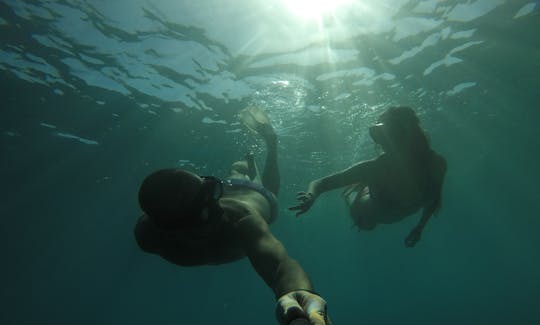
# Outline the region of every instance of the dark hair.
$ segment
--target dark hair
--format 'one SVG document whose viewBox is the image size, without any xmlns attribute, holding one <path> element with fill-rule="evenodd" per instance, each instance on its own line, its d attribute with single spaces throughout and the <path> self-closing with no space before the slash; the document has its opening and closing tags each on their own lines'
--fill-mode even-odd
<svg viewBox="0 0 540 325">
<path fill-rule="evenodd" d="M 432 162 L 430 161 L 435 154 L 431 147 L 427 136 L 420 126 L 420 122 L 418 117 L 412 108 L 403 106 L 389 108 L 380 116 L 379 121 L 387 125 L 391 128 L 397 128 L 396 134 L 400 134 L 400 127 L 404 133 L 408 134 L 401 139 L 393 139 L 411 153 L 415 163 L 412 167 L 418 176 L 423 175 L 426 177 L 425 190 L 429 195 L 433 196 L 435 207 L 435 214 L 441 209 L 441 182 L 446 170 L 446 161 L 441 157 L 443 164 L 441 172 L 440 167 L 434 167 Z"/>
<path fill-rule="evenodd" d="M 389 108 L 384 112 L 382 113 L 378 120 L 383 123 L 394 129 L 408 130 L 409 134 L 408 143 L 404 143 L 407 149 L 411 151 L 414 157 L 421 161 L 422 161 L 428 158 L 431 151 L 428 138 L 420 126 L 420 122 L 418 117 L 412 108 L 405 106 L 394 106 Z"/>
<path fill-rule="evenodd" d="M 139 203 L 141 208 L 157 226 L 166 226 L 174 218 L 178 218 L 187 217 L 182 215 L 183 208 L 191 202 L 201 185 L 200 181 L 196 175 L 190 172 L 179 169 L 161 169 L 147 176 L 142 183 L 139 190 L 138 197 Z"/>
</svg>

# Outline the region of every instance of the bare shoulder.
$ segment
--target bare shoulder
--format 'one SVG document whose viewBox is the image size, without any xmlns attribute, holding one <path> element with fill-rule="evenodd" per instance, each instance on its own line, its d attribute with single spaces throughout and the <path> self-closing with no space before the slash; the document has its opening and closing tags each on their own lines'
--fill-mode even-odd
<svg viewBox="0 0 540 325">
<path fill-rule="evenodd" d="M 134 233 L 135 239 L 138 245 L 142 250 L 146 252 L 153 253 L 157 252 L 159 248 L 159 238 L 153 228 L 154 228 L 146 214 L 143 214 L 137 221 L 134 229 Z"/>
<path fill-rule="evenodd" d="M 223 199 L 221 203 L 226 212 L 227 221 L 232 227 L 239 237 L 244 239 L 251 238 L 255 236 L 259 236 L 270 230 L 269 229 L 268 224 L 257 208 L 254 207 L 250 204 L 241 200 L 231 199 Z"/>
</svg>

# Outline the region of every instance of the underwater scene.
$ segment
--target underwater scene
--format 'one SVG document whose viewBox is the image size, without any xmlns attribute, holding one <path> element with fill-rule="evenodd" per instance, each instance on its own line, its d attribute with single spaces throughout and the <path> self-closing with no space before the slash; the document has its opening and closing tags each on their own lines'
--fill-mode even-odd
<svg viewBox="0 0 540 325">
<path fill-rule="evenodd" d="M 276 293 L 250 256 L 227 263 L 207 262 L 184 267 L 144 248 L 135 230 L 142 213 L 139 188 L 148 175 L 162 168 L 179 168 L 195 174 L 227 178 L 233 163 L 250 156 L 262 170 L 269 148 L 260 123 L 275 132 L 280 185 L 276 217 L 264 234 L 279 241 L 312 281 L 312 291 L 324 299 L 332 324 L 540 324 L 540 171 L 540 1 L 522 0 L 119 0 L 1 0 L 0 5 L 0 101 L 1 250 L 3 255 L 0 324 L 276 324 Z M 392 124 L 385 114 L 392 107 L 409 107 L 411 127 L 376 133 Z M 202 212 L 231 190 L 213 178 L 203 178 L 204 188 L 213 179 L 212 192 L 200 206 Z M 425 160 L 415 150 L 403 153 L 415 126 L 427 146 Z M 385 157 L 402 157 L 389 163 L 395 169 L 368 169 Z M 373 223 L 365 224 L 362 218 L 373 212 Z M 340 180 L 315 182 L 331 175 Z M 321 185 L 317 194 L 309 189 L 315 183 Z M 272 205 L 264 200 L 262 211 Z"/>
</svg>

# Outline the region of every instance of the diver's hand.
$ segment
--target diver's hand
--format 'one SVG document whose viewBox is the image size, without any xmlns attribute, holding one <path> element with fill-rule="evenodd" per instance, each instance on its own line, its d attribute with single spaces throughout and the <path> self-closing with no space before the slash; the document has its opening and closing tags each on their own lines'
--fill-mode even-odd
<svg viewBox="0 0 540 325">
<path fill-rule="evenodd" d="M 296 199 L 302 202 L 296 206 L 290 207 L 289 206 L 289 210 L 293 211 L 297 211 L 296 214 L 297 217 L 302 214 L 308 211 L 315 201 L 315 195 L 312 194 L 314 193 L 308 192 L 298 192 L 297 195 Z"/>
<path fill-rule="evenodd" d="M 307 324 L 320 325 L 331 325 L 326 312 L 327 309 L 325 300 L 318 295 L 305 290 L 298 290 L 285 294 L 279 298 L 276 305 L 276 317 L 280 325 L 290 325 L 296 320 L 301 324 L 300 319 L 308 320 Z"/>
<path fill-rule="evenodd" d="M 422 228 L 419 227 L 415 227 L 409 234 L 405 240 L 405 245 L 408 247 L 414 247 L 416 243 L 420 240 L 422 231 Z"/>
</svg>

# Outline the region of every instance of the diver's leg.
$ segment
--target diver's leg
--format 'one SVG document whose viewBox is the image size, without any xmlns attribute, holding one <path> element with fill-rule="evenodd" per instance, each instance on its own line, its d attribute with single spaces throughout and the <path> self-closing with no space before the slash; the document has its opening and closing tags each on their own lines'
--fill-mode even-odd
<svg viewBox="0 0 540 325">
<path fill-rule="evenodd" d="M 262 175 L 262 182 L 263 186 L 269 190 L 277 196 L 279 191 L 280 185 L 280 177 L 277 158 L 277 137 L 272 128 L 271 132 L 268 132 L 263 135 L 267 148 L 267 152 L 264 169 Z"/>
<path fill-rule="evenodd" d="M 277 137 L 272 126 L 269 118 L 263 110 L 256 106 L 249 106 L 241 111 L 239 114 L 240 121 L 249 129 L 263 138 L 266 144 L 267 152 L 264 169 L 262 175 L 262 185 L 276 195 L 278 194 L 280 183 L 280 179 L 277 158 Z"/>
<path fill-rule="evenodd" d="M 255 163 L 254 155 L 251 151 L 245 156 L 247 165 L 247 170 L 246 174 L 252 182 L 259 184 L 262 184 L 259 169 L 256 162 Z"/>
<path fill-rule="evenodd" d="M 248 177 L 248 165 L 247 161 L 243 160 L 241 161 L 237 161 L 232 164 L 230 168 L 230 171 L 229 178 L 242 179 L 247 179 Z"/>
<path fill-rule="evenodd" d="M 258 169 L 254 158 L 254 154 L 252 152 L 248 152 L 245 156 L 247 164 L 247 176 L 248 176 L 250 180 L 254 180 L 255 178 L 258 174 Z"/>
<path fill-rule="evenodd" d="M 347 187 L 343 190 L 342 195 L 348 207 L 352 206 L 357 198 L 367 195 L 369 195 L 369 190 L 367 186 L 365 184 L 361 183 L 357 183 Z"/>
<path fill-rule="evenodd" d="M 245 157 L 245 160 L 237 161 L 231 165 L 230 170 L 229 178 L 248 180 L 258 184 L 262 184 L 261 178 L 258 167 L 255 161 L 253 153 L 249 152 Z"/>
</svg>

